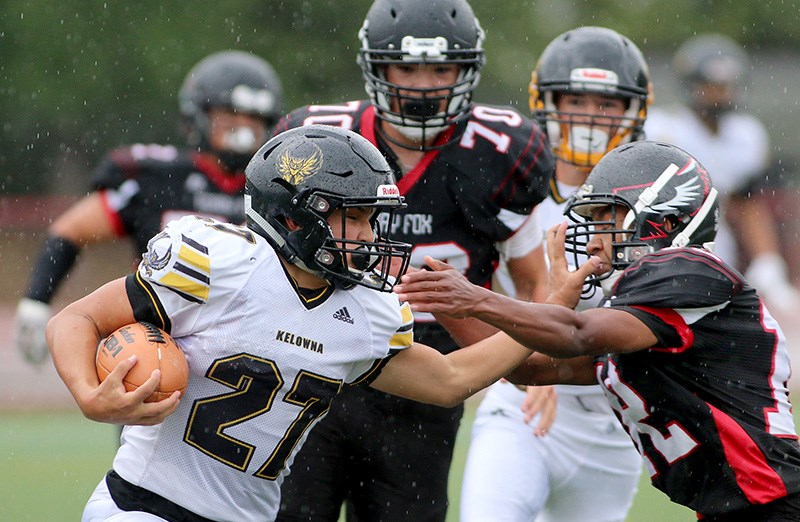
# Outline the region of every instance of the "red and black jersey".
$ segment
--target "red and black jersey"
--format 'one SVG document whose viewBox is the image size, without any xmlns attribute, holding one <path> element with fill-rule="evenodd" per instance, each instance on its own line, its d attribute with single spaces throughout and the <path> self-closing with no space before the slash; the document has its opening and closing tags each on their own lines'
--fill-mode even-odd
<svg viewBox="0 0 800 522">
<path fill-rule="evenodd" d="M 547 197 L 555 162 L 545 137 L 536 124 L 510 107 L 474 105 L 469 119 L 443 132 L 442 140 L 451 135 L 460 137 L 443 147 L 429 151 L 413 169 L 402 175 L 390 149 L 377 134 L 374 108 L 369 101 L 354 101 L 339 105 L 313 105 L 294 110 L 279 122 L 273 133 L 309 124 L 327 124 L 340 126 L 360 133 L 380 149 L 394 168 L 401 194 L 405 197 L 408 208 L 395 212 L 391 230 L 392 238 L 412 244 L 412 265 L 421 266 L 426 255 L 443 260 L 460 270 L 475 284 L 488 285 L 499 260 L 495 244 L 506 240 L 519 228 L 537 204 Z M 415 337 L 444 352 L 452 351 L 457 346 L 428 314 L 416 314 Z"/>
<path fill-rule="evenodd" d="M 654 485 L 675 501 L 705 515 L 720 514 L 772 501 L 800 491 L 800 454 L 787 389 L 790 368 L 785 336 L 757 295 L 739 273 L 705 250 L 688 249 L 667 249 L 645 256 L 623 273 L 606 305 L 635 315 L 652 330 L 658 340 L 655 348 L 628 354 L 616 354 L 601 358 L 597 373 L 613 407 L 644 457 Z"/>
<path fill-rule="evenodd" d="M 214 158 L 192 151 L 178 149 L 172 146 L 149 144 L 138 144 L 128 147 L 117 149 L 106 155 L 94 171 L 92 181 L 94 189 L 100 191 L 107 212 L 118 236 L 132 236 L 139 253 L 147 251 L 147 242 L 163 229 L 167 223 L 188 214 L 198 214 L 233 223 L 244 223 L 244 208 L 243 197 L 245 178 L 243 173 L 229 173 Z"/>
</svg>

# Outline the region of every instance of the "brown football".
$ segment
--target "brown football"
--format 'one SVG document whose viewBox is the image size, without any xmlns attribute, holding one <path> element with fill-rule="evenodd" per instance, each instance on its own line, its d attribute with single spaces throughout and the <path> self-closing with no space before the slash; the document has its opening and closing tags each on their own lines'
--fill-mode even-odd
<svg viewBox="0 0 800 522">
<path fill-rule="evenodd" d="M 119 362 L 135 354 L 137 355 L 137 362 L 123 379 L 127 391 L 133 391 L 145 382 L 156 368 L 161 370 L 161 378 L 159 386 L 155 392 L 147 398 L 145 402 L 156 402 L 169 397 L 175 391 L 179 389 L 183 395 L 188 384 L 189 370 L 186 358 L 172 337 L 158 327 L 146 322 L 138 322 L 121 327 L 99 343 L 96 359 L 97 374 L 101 383 Z"/>
</svg>

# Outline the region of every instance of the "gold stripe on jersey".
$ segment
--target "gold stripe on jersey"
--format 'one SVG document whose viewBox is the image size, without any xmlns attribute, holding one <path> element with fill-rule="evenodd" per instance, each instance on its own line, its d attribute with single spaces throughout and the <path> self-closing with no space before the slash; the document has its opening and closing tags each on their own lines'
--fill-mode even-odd
<svg viewBox="0 0 800 522">
<path fill-rule="evenodd" d="M 399 347 L 410 347 L 413 343 L 413 331 L 411 332 L 397 333 L 392 336 L 389 341 L 389 346 L 394 348 Z"/>
<path fill-rule="evenodd" d="M 209 292 L 209 287 L 208 283 L 202 283 L 171 271 L 157 281 L 165 286 L 175 290 L 181 294 L 191 296 L 204 302 L 208 300 Z"/>
<path fill-rule="evenodd" d="M 383 359 L 376 360 L 368 370 L 349 384 L 352 386 L 371 383 L 380 373 L 380 372 L 385 365 L 397 352 L 389 354 L 389 356 Z"/>
<path fill-rule="evenodd" d="M 404 324 L 413 322 L 413 316 L 412 312 L 408 303 L 403 303 L 400 310 L 401 312 L 401 318 Z"/>
<path fill-rule="evenodd" d="M 178 259 L 190 265 L 207 274 L 210 274 L 210 261 L 207 255 L 201 254 L 189 248 L 184 243 L 180 249 Z"/>
<path fill-rule="evenodd" d="M 389 341 L 389 345 L 391 348 L 408 347 L 412 345 L 414 341 L 413 334 L 413 314 L 408 303 L 402 303 L 400 309 L 402 324 L 391 337 Z"/>
</svg>

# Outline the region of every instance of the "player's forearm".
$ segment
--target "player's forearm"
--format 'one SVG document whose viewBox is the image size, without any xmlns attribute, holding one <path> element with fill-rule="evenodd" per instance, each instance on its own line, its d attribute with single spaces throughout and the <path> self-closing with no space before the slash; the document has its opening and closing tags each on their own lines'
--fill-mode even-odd
<svg viewBox="0 0 800 522">
<path fill-rule="evenodd" d="M 527 303 L 495 294 L 476 302 L 470 315 L 506 333 L 516 341 L 530 349 L 556 358 L 567 358 L 585 355 L 582 331 L 583 322 L 581 316 L 576 312 L 564 306 Z"/>
<path fill-rule="evenodd" d="M 588 356 L 565 359 L 555 359 L 540 353 L 534 353 L 504 377 L 512 383 L 526 385 L 542 385 L 563 384 L 584 385 L 597 384 L 594 368 L 593 358 Z"/>
<path fill-rule="evenodd" d="M 436 314 L 436 318 L 440 325 L 444 327 L 459 346 L 463 347 L 476 343 L 493 335 L 498 332 L 497 328 L 474 318 L 457 319 L 444 315 Z"/>
<path fill-rule="evenodd" d="M 76 312 L 74 308 L 68 307 L 49 321 L 46 331 L 47 339 L 54 365 L 59 375 L 83 412 L 89 416 L 86 411 L 87 396 L 99 383 L 94 364 L 94 355 L 100 336 L 93 321 L 85 315 Z"/>
<path fill-rule="evenodd" d="M 530 356 L 532 352 L 501 332 L 478 343 L 450 353 L 446 356 L 450 371 L 440 377 L 438 383 L 443 395 L 442 402 L 448 405 L 454 405 L 458 404 L 478 391 L 488 386 L 504 376 Z"/>
<path fill-rule="evenodd" d="M 80 250 L 76 244 L 62 237 L 48 236 L 38 256 L 31 275 L 25 297 L 49 304 L 60 283 L 72 267 Z"/>
<path fill-rule="evenodd" d="M 738 209 L 737 223 L 739 232 L 742 237 L 742 244 L 748 257 L 752 259 L 764 254 L 771 254 L 779 252 L 779 241 L 776 226 L 770 209 L 763 198 L 756 196 L 746 198 L 734 198 L 730 200 L 736 202 L 735 208 Z"/>
</svg>

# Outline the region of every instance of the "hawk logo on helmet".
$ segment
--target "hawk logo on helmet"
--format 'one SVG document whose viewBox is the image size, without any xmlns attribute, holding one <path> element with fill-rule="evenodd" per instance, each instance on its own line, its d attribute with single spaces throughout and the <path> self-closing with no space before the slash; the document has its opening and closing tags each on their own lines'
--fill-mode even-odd
<svg viewBox="0 0 800 522">
<path fill-rule="evenodd" d="M 289 150 L 284 151 L 278 159 L 276 168 L 284 180 L 296 186 L 319 172 L 322 166 L 323 160 L 323 154 L 319 147 L 309 142 L 309 145 L 314 148 L 311 153 L 304 157 L 295 157 L 291 155 Z"/>
<path fill-rule="evenodd" d="M 693 177 L 682 184 L 675 187 L 675 194 L 670 200 L 652 206 L 651 209 L 656 212 L 671 209 L 678 209 L 692 204 L 698 198 L 702 198 L 703 194 L 702 186 L 699 177 Z"/>
</svg>

